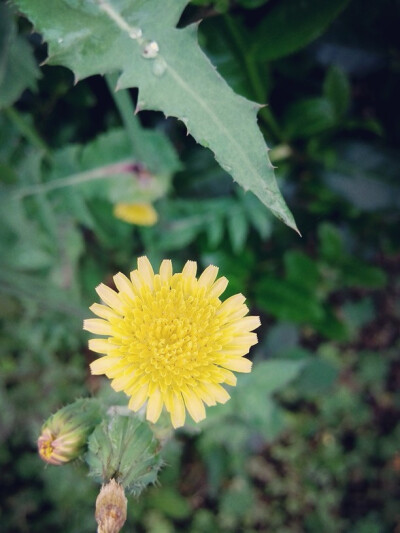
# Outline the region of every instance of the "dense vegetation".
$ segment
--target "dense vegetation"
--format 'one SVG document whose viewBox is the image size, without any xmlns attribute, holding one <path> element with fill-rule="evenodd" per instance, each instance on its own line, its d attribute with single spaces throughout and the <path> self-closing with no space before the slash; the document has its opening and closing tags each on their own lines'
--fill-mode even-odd
<svg viewBox="0 0 400 533">
<path fill-rule="evenodd" d="M 168 256 L 179 268 L 189 258 L 203 266 L 215 263 L 230 281 L 227 292 L 246 294 L 252 313 L 260 315 L 259 343 L 253 350 L 254 372 L 241 378 L 229 404 L 211 409 L 202 425 L 188 424 L 164 448 L 165 467 L 157 484 L 129 503 L 126 531 L 171 532 L 333 532 L 382 533 L 400 531 L 399 492 L 400 461 L 399 330 L 400 325 L 399 156 L 397 150 L 400 140 L 399 105 L 400 65 L 398 29 L 399 6 L 393 1 L 298 0 L 195 0 L 185 9 L 180 27 L 200 19 L 199 44 L 236 93 L 268 106 L 259 111 L 258 124 L 269 147 L 279 187 L 303 237 L 280 222 L 252 192 L 244 192 L 215 160 L 212 152 L 187 135 L 184 123 L 147 109 L 132 117 L 138 91 L 114 92 L 115 78 L 95 75 L 75 84 L 72 71 L 60 66 L 38 66 L 47 56 L 47 48 L 28 20 L 2 2 L 0 6 L 0 293 L 1 358 L 0 363 L 0 462 L 2 473 L 0 505 L 1 531 L 20 532 L 51 530 L 82 533 L 94 531 L 93 507 L 98 489 L 80 461 L 63 468 L 42 466 L 35 449 L 40 426 L 51 412 L 79 397 L 110 394 L 109 384 L 89 374 L 88 363 L 93 360 L 82 325 L 100 282 L 110 283 L 114 272 L 130 272 L 138 256 L 146 253 L 155 265 Z M 113 207 L 125 199 L 127 189 L 142 201 L 154 203 L 159 222 L 149 227 L 128 224 L 114 216 Z M 138 162 L 118 181 L 79 182 L 83 174 L 131 157 L 133 138 Z M 53 185 L 64 178 L 64 187 Z"/>
</svg>

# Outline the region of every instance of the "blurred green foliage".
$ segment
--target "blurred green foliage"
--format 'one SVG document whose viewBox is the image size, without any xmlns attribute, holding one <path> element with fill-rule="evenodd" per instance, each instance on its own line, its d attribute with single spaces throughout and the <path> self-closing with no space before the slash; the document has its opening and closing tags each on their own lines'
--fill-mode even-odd
<svg viewBox="0 0 400 533">
<path fill-rule="evenodd" d="M 95 298 L 94 287 L 118 271 L 130 272 L 139 254 L 146 253 L 155 264 L 166 256 L 179 268 L 187 259 L 216 264 L 230 281 L 226 294 L 244 293 L 254 314 L 261 314 L 260 344 L 253 349 L 254 371 L 240 378 L 228 404 L 209 409 L 207 418 L 201 425 L 189 424 L 166 444 L 159 483 L 129 503 L 126 529 L 153 533 L 222 531 L 327 532 L 388 533 L 399 529 L 400 366 L 398 357 L 400 316 L 399 157 L 400 126 L 398 120 L 399 63 L 397 25 L 399 7 L 389 0 L 305 2 L 265 0 L 216 1 L 195 0 L 183 15 L 182 25 L 202 18 L 200 44 L 229 84 L 242 95 L 270 105 L 259 112 L 259 124 L 269 145 L 281 189 L 303 235 L 301 239 L 274 219 L 255 196 L 243 193 L 215 162 L 210 152 L 194 143 L 180 124 L 157 113 L 141 112 L 139 123 L 125 110 L 132 105 L 113 96 L 103 78 L 96 76 L 74 86 L 71 72 L 59 67 L 42 66 L 40 79 L 32 56 L 40 63 L 46 56 L 44 47 L 25 19 L 12 16 L 1 3 L 1 25 L 7 24 L 7 38 L 0 38 L 0 247 L 0 399 L 1 531 L 14 532 L 43 531 L 94 532 L 93 506 L 98 488 L 81 464 L 45 468 L 36 454 L 35 444 L 40 427 L 51 412 L 80 396 L 109 394 L 109 385 L 89 375 L 88 364 L 92 359 L 81 324 Z M 160 220 L 154 228 L 133 227 L 113 217 L 113 204 L 125 197 L 127 183 L 133 198 L 138 194 L 140 167 L 126 173 L 107 175 L 107 167 L 117 163 L 133 163 L 145 152 L 154 163 L 140 198 L 154 201 Z M 79 176 L 103 170 L 102 180 L 80 183 Z"/>
</svg>

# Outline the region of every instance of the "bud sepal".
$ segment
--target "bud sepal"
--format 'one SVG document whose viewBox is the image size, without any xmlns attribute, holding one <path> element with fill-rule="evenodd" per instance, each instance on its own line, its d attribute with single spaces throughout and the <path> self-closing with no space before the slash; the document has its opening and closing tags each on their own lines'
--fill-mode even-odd
<svg viewBox="0 0 400 533">
<path fill-rule="evenodd" d="M 131 413 L 126 415 L 113 413 L 98 426 L 90 436 L 88 444 L 88 452 L 85 457 L 92 477 L 105 484 L 113 478 L 128 491 L 138 496 L 147 485 L 156 482 L 158 473 L 163 463 L 159 453 L 160 445 L 147 423 L 142 421 L 135 415 Z"/>
</svg>

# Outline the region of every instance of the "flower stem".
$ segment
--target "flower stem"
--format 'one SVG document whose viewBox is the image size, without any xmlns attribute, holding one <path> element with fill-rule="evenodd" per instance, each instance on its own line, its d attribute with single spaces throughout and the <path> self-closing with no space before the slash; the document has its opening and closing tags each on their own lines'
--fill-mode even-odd
<svg viewBox="0 0 400 533">
<path fill-rule="evenodd" d="M 119 112 L 123 124 L 130 139 L 133 151 L 138 160 L 145 161 L 146 151 L 141 141 L 143 133 L 143 129 L 139 119 L 135 114 L 135 110 L 128 90 L 115 90 L 117 82 L 118 76 L 114 74 L 106 74 L 105 77 L 110 93 Z"/>
<path fill-rule="evenodd" d="M 223 17 L 226 27 L 229 32 L 246 72 L 251 85 L 254 97 L 259 103 L 264 103 L 266 96 L 266 91 L 256 63 L 252 55 L 249 51 L 245 41 L 234 19 L 230 15 L 225 15 Z M 277 140 L 283 141 L 283 134 L 274 116 L 269 107 L 264 107 L 260 110 L 259 114 L 268 128 L 272 136 Z"/>
<path fill-rule="evenodd" d="M 43 193 L 70 186 L 74 186 L 91 181 L 95 180 L 108 178 L 113 174 L 121 174 L 131 172 L 130 167 L 134 164 L 134 160 L 127 160 L 100 167 L 91 170 L 74 174 L 67 177 L 44 183 L 37 184 L 20 188 L 15 193 L 18 198 L 23 198 L 27 196 Z"/>
</svg>

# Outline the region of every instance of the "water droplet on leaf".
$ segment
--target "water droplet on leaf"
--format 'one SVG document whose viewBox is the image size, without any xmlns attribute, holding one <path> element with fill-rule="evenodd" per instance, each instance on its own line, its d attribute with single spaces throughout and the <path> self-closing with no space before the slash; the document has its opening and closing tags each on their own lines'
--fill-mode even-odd
<svg viewBox="0 0 400 533">
<path fill-rule="evenodd" d="M 164 59 L 159 57 L 155 59 L 152 69 L 153 69 L 153 73 L 158 77 L 160 77 L 165 73 L 167 66 L 167 65 Z"/>
<path fill-rule="evenodd" d="M 132 27 L 129 33 L 130 38 L 135 39 L 139 39 L 142 35 L 142 31 L 140 28 Z"/>
<path fill-rule="evenodd" d="M 158 55 L 159 49 L 158 43 L 155 41 L 150 41 L 145 44 L 142 49 L 142 55 L 144 58 L 148 58 L 150 59 L 154 58 Z"/>
</svg>

